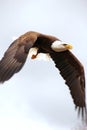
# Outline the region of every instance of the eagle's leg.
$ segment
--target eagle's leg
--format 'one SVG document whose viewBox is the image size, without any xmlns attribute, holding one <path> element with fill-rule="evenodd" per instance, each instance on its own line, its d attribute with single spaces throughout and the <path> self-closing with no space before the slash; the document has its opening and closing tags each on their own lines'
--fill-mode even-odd
<svg viewBox="0 0 87 130">
<path fill-rule="evenodd" d="M 40 47 L 40 49 L 36 47 L 33 47 L 35 48 L 31 48 L 33 49 L 33 52 L 31 58 L 32 59 L 38 58 L 37 57 L 39 53 L 44 53 L 42 49 Z"/>
<path fill-rule="evenodd" d="M 35 59 L 37 57 L 38 53 L 38 48 L 36 47 L 32 47 L 34 48 L 31 48 L 29 52 L 29 57 L 30 55 L 31 59 Z"/>
</svg>

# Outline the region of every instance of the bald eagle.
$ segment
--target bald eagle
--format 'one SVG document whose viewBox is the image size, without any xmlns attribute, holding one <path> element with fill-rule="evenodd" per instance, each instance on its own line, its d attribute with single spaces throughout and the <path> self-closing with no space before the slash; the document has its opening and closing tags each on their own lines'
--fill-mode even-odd
<svg viewBox="0 0 87 130">
<path fill-rule="evenodd" d="M 9 47 L 5 53 L 3 57 L 0 61 L 0 82 L 2 83 L 8 80 L 16 73 L 20 71 L 25 63 L 30 50 L 32 48 L 36 49 L 36 53 L 34 54 L 32 54 L 31 58 L 33 59 L 37 58 L 37 57 L 40 53 L 49 54 L 52 59 L 55 63 L 55 65 L 59 70 L 61 75 L 64 79 L 70 90 L 75 106 L 76 110 L 78 107 L 78 112 L 84 117 L 86 110 L 85 90 L 85 77 L 84 70 L 83 66 L 77 58 L 68 50 L 72 48 L 73 47 L 69 44 L 66 44 L 66 43 L 53 36 L 43 34 L 36 32 L 31 31 L 24 34 L 14 41 Z"/>
</svg>

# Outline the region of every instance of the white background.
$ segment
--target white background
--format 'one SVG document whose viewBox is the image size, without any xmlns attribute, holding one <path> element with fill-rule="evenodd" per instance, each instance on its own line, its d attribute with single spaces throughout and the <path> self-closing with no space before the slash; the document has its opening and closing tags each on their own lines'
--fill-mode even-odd
<svg viewBox="0 0 87 130">
<path fill-rule="evenodd" d="M 55 67 L 52 61 L 47 62 L 41 61 L 32 60 L 28 58 L 26 63 L 21 72 L 12 77 L 9 81 L 4 83 L 5 84 L 0 84 L 0 130 L 58 130 L 74 130 L 79 127 L 81 123 L 77 117 L 77 113 L 74 109 L 74 104 L 68 89 L 58 71 Z M 13 0 L 15 1 L 9 0 L 0 0 L 0 59 L 8 47 L 11 43 L 14 36 L 19 36 L 24 33 L 31 30 L 55 36 L 64 41 L 71 43 L 74 47 L 72 51 L 79 59 L 83 63 L 85 70 L 86 75 L 87 73 L 87 50 L 86 46 L 87 42 L 87 0 Z"/>
</svg>

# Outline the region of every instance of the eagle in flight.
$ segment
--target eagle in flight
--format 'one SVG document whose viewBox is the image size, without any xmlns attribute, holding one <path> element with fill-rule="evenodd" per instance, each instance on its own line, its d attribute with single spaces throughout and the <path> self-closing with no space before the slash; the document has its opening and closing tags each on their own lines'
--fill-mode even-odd
<svg viewBox="0 0 87 130">
<path fill-rule="evenodd" d="M 85 89 L 85 77 L 84 70 L 83 66 L 77 58 L 68 50 L 72 48 L 73 47 L 69 44 L 66 44 L 66 43 L 53 36 L 47 35 L 32 31 L 31 31 L 24 34 L 14 41 L 9 47 L 5 53 L 3 57 L 0 61 L 0 82 L 2 83 L 8 80 L 16 73 L 20 71 L 25 63 L 30 50 L 32 48 L 36 50 L 36 53 L 33 53 L 31 57 L 33 59 L 37 58 L 40 53 L 49 54 L 50 58 L 54 61 L 55 65 L 59 70 L 62 77 L 64 78 L 65 82 L 69 88 L 70 89 L 70 93 L 73 99 L 75 106 L 76 110 L 77 108 L 80 115 L 81 113 L 82 119 L 86 113 L 86 108 Z"/>
</svg>

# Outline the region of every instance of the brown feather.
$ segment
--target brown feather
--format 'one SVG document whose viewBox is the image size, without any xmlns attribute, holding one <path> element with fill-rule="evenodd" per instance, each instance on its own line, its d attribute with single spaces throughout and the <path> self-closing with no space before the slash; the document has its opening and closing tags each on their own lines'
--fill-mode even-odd
<svg viewBox="0 0 87 130">
<path fill-rule="evenodd" d="M 23 37 L 23 39 L 20 38 L 22 37 L 20 37 L 11 44 L 5 53 L 3 58 L 1 59 L 0 64 L 0 82 L 2 82 L 2 83 L 7 80 L 11 78 L 14 74 L 20 71 L 24 64 L 28 55 L 29 49 L 34 45 L 34 41 L 36 41 L 36 35 L 34 36 L 32 36 L 32 40 L 30 36 L 27 37 L 26 33 Z"/>
<path fill-rule="evenodd" d="M 75 106 L 80 108 L 80 113 L 82 109 L 82 117 L 84 116 L 83 111 L 85 111 L 86 107 L 85 100 L 85 77 L 84 70 L 82 65 L 76 57 L 69 51 L 65 51 L 63 52 L 56 52 L 50 53 L 51 56 L 55 63 L 57 68 L 59 69 L 60 73 L 65 80 L 65 82 L 68 86 L 70 90 L 70 92 L 74 101 L 75 105 Z"/>
</svg>

